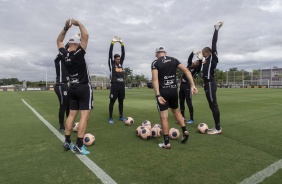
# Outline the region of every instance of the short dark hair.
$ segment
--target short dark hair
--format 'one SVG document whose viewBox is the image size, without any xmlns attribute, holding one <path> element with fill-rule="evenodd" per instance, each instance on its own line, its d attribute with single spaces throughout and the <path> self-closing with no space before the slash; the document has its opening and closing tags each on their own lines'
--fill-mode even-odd
<svg viewBox="0 0 282 184">
<path fill-rule="evenodd" d="M 206 47 L 201 51 L 204 52 L 208 52 L 212 53 L 212 52 L 211 48 L 207 47 Z"/>
<path fill-rule="evenodd" d="M 115 60 L 118 56 L 119 57 L 121 56 L 119 54 L 115 54 L 114 57 Z"/>
</svg>

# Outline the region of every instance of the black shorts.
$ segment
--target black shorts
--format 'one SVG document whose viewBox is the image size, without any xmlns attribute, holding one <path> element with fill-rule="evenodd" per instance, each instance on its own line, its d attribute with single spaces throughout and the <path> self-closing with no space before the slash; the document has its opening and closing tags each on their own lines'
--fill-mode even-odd
<svg viewBox="0 0 282 184">
<path fill-rule="evenodd" d="M 63 83 L 61 84 L 55 84 L 55 85 L 54 89 L 57 96 L 59 100 L 60 104 L 60 105 L 67 106 L 69 103 L 69 92 L 68 85 Z"/>
<path fill-rule="evenodd" d="M 116 83 L 112 83 L 111 85 L 110 94 L 109 98 L 115 100 L 118 98 L 119 99 L 124 99 L 125 97 L 125 85 L 123 84 Z"/>
<path fill-rule="evenodd" d="M 157 103 L 157 107 L 158 111 L 163 111 L 169 109 L 167 108 L 176 109 L 178 108 L 178 96 L 177 89 L 160 89 L 160 94 L 166 101 L 167 102 L 163 105 L 158 102 L 157 97 L 156 99 Z"/>
<path fill-rule="evenodd" d="M 69 106 L 70 110 L 89 110 L 93 109 L 93 94 L 91 84 L 87 84 L 76 84 L 75 85 L 71 84 L 69 90 L 69 98 L 70 96 Z"/>
</svg>

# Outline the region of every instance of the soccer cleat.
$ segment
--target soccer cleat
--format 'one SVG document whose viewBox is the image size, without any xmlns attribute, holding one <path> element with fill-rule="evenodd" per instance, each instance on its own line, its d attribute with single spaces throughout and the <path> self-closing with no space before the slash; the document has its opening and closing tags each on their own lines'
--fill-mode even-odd
<svg viewBox="0 0 282 184">
<path fill-rule="evenodd" d="M 73 150 L 76 154 L 80 154 L 85 155 L 90 153 L 91 152 L 87 151 L 86 147 L 83 145 L 82 147 L 78 147 L 76 144 L 73 148 Z"/>
<path fill-rule="evenodd" d="M 187 121 L 186 124 L 193 124 L 194 122 L 195 121 L 191 119 Z"/>
<path fill-rule="evenodd" d="M 61 128 L 60 127 L 59 132 L 64 133 L 65 132 L 65 128 Z"/>
<path fill-rule="evenodd" d="M 120 117 L 119 119 L 120 121 L 124 121 L 127 120 L 123 117 Z"/>
<path fill-rule="evenodd" d="M 65 151 L 72 150 L 73 150 L 73 146 L 74 147 L 72 143 L 64 142 L 63 146 L 65 150 Z"/>
<path fill-rule="evenodd" d="M 169 142 L 166 146 L 164 143 L 160 143 L 157 145 L 161 148 L 167 149 L 171 149 L 171 146 Z"/>
<path fill-rule="evenodd" d="M 185 131 L 183 134 L 182 138 L 181 143 L 186 143 L 189 137 L 189 135 L 188 131 Z"/>
<path fill-rule="evenodd" d="M 223 24 L 223 22 L 220 22 L 215 25 L 214 26 L 215 29 L 217 30 L 221 29 L 220 28 Z"/>
<path fill-rule="evenodd" d="M 109 123 L 112 123 L 110 124 L 114 123 L 113 118 L 109 118 Z"/>
<path fill-rule="evenodd" d="M 217 134 L 222 134 L 222 128 L 219 129 L 221 130 L 214 129 L 216 128 L 211 128 L 213 129 L 208 129 L 207 134 L 212 134 L 210 135 Z"/>
</svg>

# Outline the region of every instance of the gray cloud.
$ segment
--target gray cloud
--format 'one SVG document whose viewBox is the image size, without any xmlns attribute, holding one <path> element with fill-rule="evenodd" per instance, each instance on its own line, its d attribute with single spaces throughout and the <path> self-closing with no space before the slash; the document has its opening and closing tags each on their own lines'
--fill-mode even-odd
<svg viewBox="0 0 282 184">
<path fill-rule="evenodd" d="M 67 18 L 74 18 L 80 20 L 88 30 L 90 37 L 86 57 L 91 75 L 101 75 L 105 76 L 109 74 L 107 63 L 109 46 L 112 36 L 119 35 L 125 41 L 126 56 L 124 66 L 133 69 L 134 74 L 143 74 L 150 78 L 151 73 L 150 68 L 151 63 L 154 59 L 154 51 L 156 47 L 162 45 L 167 49 L 169 55 L 177 58 L 186 65 L 187 58 L 192 50 L 210 46 L 213 32 L 213 25 L 219 21 L 225 21 L 219 33 L 218 50 L 220 62 L 217 67 L 223 71 L 233 67 L 248 70 L 262 68 L 269 68 L 275 66 L 281 67 L 282 35 L 281 37 L 282 3 L 278 0 L 265 1 L 261 0 L 212 0 L 183 1 L 169 0 L 159 2 L 147 0 L 141 1 L 134 1 L 126 0 L 120 1 L 84 0 L 79 2 L 71 0 L 50 0 L 45 2 L 32 0 L 0 0 L 1 26 L 0 43 L 0 78 L 16 77 L 22 80 L 42 80 L 45 76 L 47 70 L 48 80 L 52 80 L 56 77 L 53 60 L 58 52 L 56 46 L 56 39 Z M 67 34 L 67 38 L 79 31 L 76 27 L 72 27 Z M 114 49 L 115 53 L 120 53 L 120 47 L 117 43 Z"/>
</svg>

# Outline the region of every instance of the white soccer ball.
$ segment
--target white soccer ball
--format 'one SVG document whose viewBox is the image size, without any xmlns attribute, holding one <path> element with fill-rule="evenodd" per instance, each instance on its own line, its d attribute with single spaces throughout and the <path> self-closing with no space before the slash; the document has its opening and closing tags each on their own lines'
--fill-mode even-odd
<svg viewBox="0 0 282 184">
<path fill-rule="evenodd" d="M 89 146 L 93 145 L 95 141 L 95 138 L 93 134 L 89 133 L 88 133 L 84 135 L 83 142 L 84 145 Z"/>
<path fill-rule="evenodd" d="M 161 128 L 161 125 L 160 124 L 156 124 L 152 127 L 155 128 L 153 127 Z"/>
<path fill-rule="evenodd" d="M 147 128 L 151 129 L 151 122 L 149 120 L 145 120 L 142 122 L 142 126 L 149 127 Z"/>
<path fill-rule="evenodd" d="M 178 129 L 174 128 L 170 128 L 169 133 L 169 138 L 172 139 L 178 139 L 180 135 L 180 131 Z"/>
<path fill-rule="evenodd" d="M 198 131 L 203 134 L 206 134 L 208 130 L 208 128 L 207 124 L 203 123 L 200 123 L 198 126 Z"/>
<path fill-rule="evenodd" d="M 75 132 L 79 131 L 78 130 L 78 128 L 79 122 L 77 122 L 73 124 L 73 126 L 72 130 Z"/>
<path fill-rule="evenodd" d="M 150 139 L 152 136 L 151 130 L 147 127 L 144 127 L 141 131 L 140 136 L 141 138 L 147 140 L 145 139 Z"/>
<path fill-rule="evenodd" d="M 137 136 L 140 136 L 141 132 L 145 127 L 143 126 L 138 126 L 135 132 Z"/>
<path fill-rule="evenodd" d="M 131 117 L 127 117 L 125 121 L 125 124 L 129 126 L 133 124 L 134 122 L 133 118 Z"/>
<path fill-rule="evenodd" d="M 152 137 L 160 137 L 162 133 L 162 132 L 161 128 L 157 127 L 154 127 L 151 129 Z"/>
</svg>

